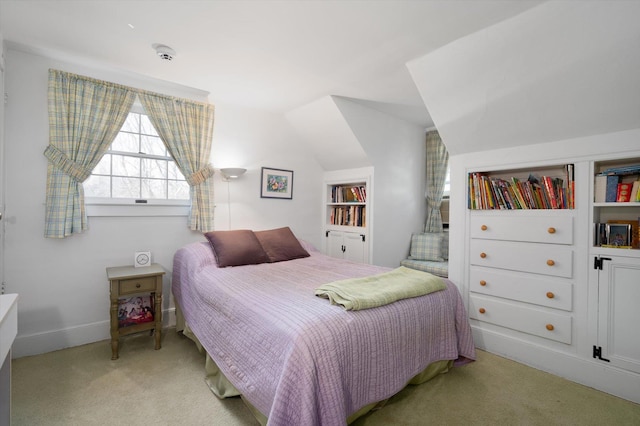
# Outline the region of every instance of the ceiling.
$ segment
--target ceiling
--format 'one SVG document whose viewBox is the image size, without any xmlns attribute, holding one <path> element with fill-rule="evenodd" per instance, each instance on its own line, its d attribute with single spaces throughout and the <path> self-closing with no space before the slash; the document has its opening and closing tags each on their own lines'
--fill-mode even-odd
<svg viewBox="0 0 640 426">
<path fill-rule="evenodd" d="M 334 95 L 360 100 L 368 106 L 427 128 L 434 125 L 406 64 L 456 40 L 513 17 L 543 2 L 539 1 L 293 1 L 141 1 L 68 1 L 0 0 L 0 31 L 10 47 L 48 53 L 64 60 L 81 60 L 85 63 L 132 72 L 210 92 L 211 103 L 224 103 L 285 113 L 327 96 Z M 172 61 L 160 60 L 152 46 L 155 42 L 169 46 L 177 53 Z"/>
</svg>

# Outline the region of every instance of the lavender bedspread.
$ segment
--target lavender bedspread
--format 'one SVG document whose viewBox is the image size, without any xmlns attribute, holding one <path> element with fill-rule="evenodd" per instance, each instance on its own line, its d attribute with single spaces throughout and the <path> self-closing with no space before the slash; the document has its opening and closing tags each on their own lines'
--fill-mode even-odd
<svg viewBox="0 0 640 426">
<path fill-rule="evenodd" d="M 475 351 L 467 315 L 459 293 L 454 284 L 447 280 L 447 289 L 419 297 L 401 300 L 384 306 L 360 311 L 347 311 L 314 295 L 314 289 L 322 284 L 346 278 L 369 276 L 390 269 L 338 260 L 309 249 L 311 257 L 276 263 L 218 268 L 208 243 L 192 243 L 178 250 L 174 257 L 172 291 L 191 329 L 223 373 L 253 406 L 267 416 L 269 425 L 344 425 L 348 416 L 367 404 L 386 399 L 401 390 L 409 380 L 432 362 L 444 359 L 466 361 L 475 359 Z"/>
</svg>

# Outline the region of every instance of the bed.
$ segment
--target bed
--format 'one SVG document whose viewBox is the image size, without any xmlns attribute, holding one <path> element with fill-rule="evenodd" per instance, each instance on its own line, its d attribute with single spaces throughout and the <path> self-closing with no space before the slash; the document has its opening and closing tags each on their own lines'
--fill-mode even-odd
<svg viewBox="0 0 640 426">
<path fill-rule="evenodd" d="M 459 292 L 454 284 L 445 279 L 446 288 L 428 295 L 404 299 L 371 309 L 347 310 L 315 295 L 314 290 L 322 284 L 354 277 L 365 277 L 382 273 L 391 269 L 327 257 L 305 241 L 296 241 L 306 255 L 287 259 L 221 267 L 225 261 L 211 240 L 204 242 L 191 243 L 179 249 L 174 256 L 172 290 L 177 306 L 184 318 L 188 331 L 207 353 L 214 370 L 220 373 L 212 387 L 222 387 L 215 392 L 218 396 L 241 395 L 260 421 L 271 426 L 300 424 L 309 425 L 343 425 L 400 391 L 410 382 L 417 383 L 454 365 L 462 365 L 475 359 L 475 351 L 467 315 Z"/>
</svg>

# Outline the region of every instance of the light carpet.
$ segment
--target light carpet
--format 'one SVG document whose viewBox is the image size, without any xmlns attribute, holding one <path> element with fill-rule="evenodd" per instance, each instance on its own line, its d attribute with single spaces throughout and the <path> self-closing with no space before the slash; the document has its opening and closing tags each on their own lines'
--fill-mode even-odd
<svg viewBox="0 0 640 426">
<path fill-rule="evenodd" d="M 194 343 L 171 328 L 163 332 L 161 350 L 153 350 L 153 339 L 146 332 L 120 338 L 120 358 L 112 362 L 110 342 L 106 341 L 14 360 L 12 366 L 12 426 L 80 426 L 133 424 L 148 425 L 176 425 L 253 426 L 258 424 L 240 398 L 218 400 L 204 382 L 204 355 L 199 353 Z M 386 406 L 357 420 L 355 426 L 401 425 L 640 425 L 640 405 L 610 395 L 479 350 L 475 363 L 454 369 L 422 385 L 407 387 L 388 402 Z"/>
</svg>

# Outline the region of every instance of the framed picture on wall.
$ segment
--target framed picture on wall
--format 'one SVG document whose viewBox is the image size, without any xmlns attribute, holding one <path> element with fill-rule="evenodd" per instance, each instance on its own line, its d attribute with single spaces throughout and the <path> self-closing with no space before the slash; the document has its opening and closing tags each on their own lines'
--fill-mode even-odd
<svg viewBox="0 0 640 426">
<path fill-rule="evenodd" d="M 276 169 L 272 168 L 262 167 L 261 188 L 261 198 L 269 198 L 292 199 L 293 175 L 293 171 L 289 170 Z"/>
</svg>

